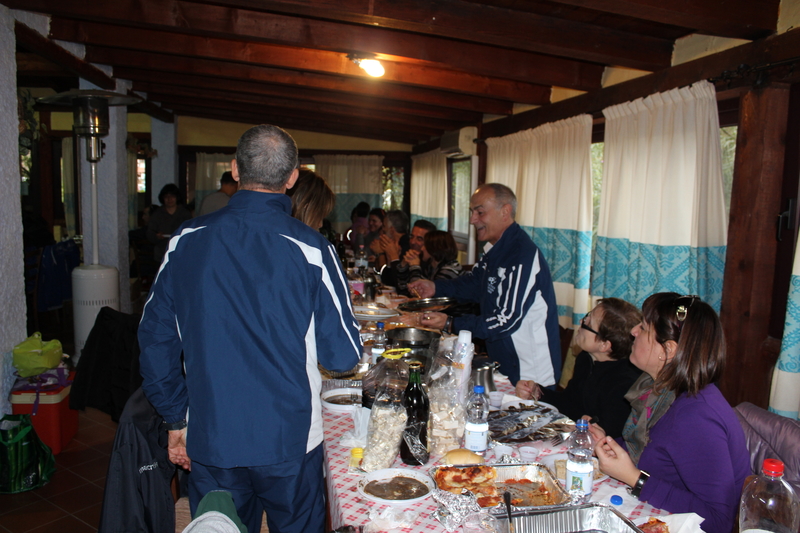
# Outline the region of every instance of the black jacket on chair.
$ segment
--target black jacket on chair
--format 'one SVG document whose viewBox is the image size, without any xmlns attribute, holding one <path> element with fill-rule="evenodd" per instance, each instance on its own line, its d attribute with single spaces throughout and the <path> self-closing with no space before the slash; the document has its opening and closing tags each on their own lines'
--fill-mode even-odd
<svg viewBox="0 0 800 533">
<path fill-rule="evenodd" d="M 122 414 L 115 438 L 106 480 L 99 533 L 159 533 L 175 531 L 175 510 L 171 484 L 176 468 L 168 459 L 167 444 L 168 434 L 161 424 L 162 420 L 139 388 L 129 399 Z"/>
</svg>

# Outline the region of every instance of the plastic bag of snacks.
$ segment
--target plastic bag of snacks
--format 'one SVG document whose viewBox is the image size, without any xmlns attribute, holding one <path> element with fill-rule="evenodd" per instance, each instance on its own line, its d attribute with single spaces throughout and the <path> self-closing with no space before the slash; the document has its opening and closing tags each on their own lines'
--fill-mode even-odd
<svg viewBox="0 0 800 533">
<path fill-rule="evenodd" d="M 431 429 L 429 439 L 430 450 L 432 454 L 438 454 L 442 455 L 449 451 L 460 447 L 465 425 L 465 412 L 463 404 L 462 382 L 465 369 L 463 364 L 454 356 L 456 337 L 449 337 L 442 340 L 428 376 L 428 395 L 430 403 L 430 419 Z"/>
</svg>

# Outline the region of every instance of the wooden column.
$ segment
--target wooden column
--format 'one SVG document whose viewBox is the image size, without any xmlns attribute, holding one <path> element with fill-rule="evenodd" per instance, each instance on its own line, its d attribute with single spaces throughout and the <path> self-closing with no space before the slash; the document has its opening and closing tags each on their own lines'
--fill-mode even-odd
<svg viewBox="0 0 800 533">
<path fill-rule="evenodd" d="M 790 90 L 785 86 L 772 86 L 745 93 L 741 98 L 725 270 L 721 310 L 721 317 L 727 341 L 727 367 L 720 384 L 721 390 L 733 406 L 746 400 L 762 407 L 767 407 L 772 369 L 777 358 L 779 345 L 768 336 L 777 247 L 776 234 L 776 219 L 780 208 Z"/>
</svg>

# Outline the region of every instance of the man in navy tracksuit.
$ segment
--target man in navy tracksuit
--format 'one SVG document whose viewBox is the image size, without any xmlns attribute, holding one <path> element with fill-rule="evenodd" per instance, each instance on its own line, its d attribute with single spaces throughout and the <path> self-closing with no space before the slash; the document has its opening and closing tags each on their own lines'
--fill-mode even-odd
<svg viewBox="0 0 800 533">
<path fill-rule="evenodd" d="M 470 272 L 452 280 L 429 281 L 421 280 L 411 284 L 423 297 L 448 296 L 479 303 L 481 314 L 453 318 L 441 313 L 423 313 L 422 325 L 456 333 L 461 330 L 470 330 L 475 338 L 485 339 L 488 355 L 501 364 L 499 369 L 514 385 L 519 379 L 532 380 L 545 386 L 553 386 L 559 381 L 561 370 L 561 357 L 557 307 L 554 288 L 548 265 L 537 246 L 515 221 L 517 203 L 513 190 L 503 185 L 490 182 L 476 190 L 470 201 L 470 222 L 476 229 L 478 240 L 488 242 L 488 250 Z"/>
<path fill-rule="evenodd" d="M 323 532 L 325 516 L 319 362 L 332 371 L 345 371 L 357 365 L 361 351 L 358 327 L 352 313 L 347 282 L 334 247 L 320 234 L 291 216 L 291 201 L 284 193 L 297 179 L 298 150 L 292 138 L 279 127 L 261 125 L 248 130 L 239 141 L 232 172 L 240 187 L 225 208 L 186 222 L 172 238 L 146 304 L 139 330 L 143 389 L 169 429 L 169 460 L 190 470 L 190 501 L 193 514 L 201 498 L 212 489 L 231 492 L 239 514 L 251 533 L 259 531 L 263 509 L 267 511 L 270 532 Z"/>
</svg>

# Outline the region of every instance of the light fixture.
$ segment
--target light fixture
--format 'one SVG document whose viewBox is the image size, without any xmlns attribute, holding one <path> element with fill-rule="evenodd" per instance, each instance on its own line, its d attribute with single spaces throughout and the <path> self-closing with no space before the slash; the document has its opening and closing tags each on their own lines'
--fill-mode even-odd
<svg viewBox="0 0 800 533">
<path fill-rule="evenodd" d="M 385 70 L 381 63 L 373 56 L 369 57 L 354 53 L 350 53 L 347 57 L 366 72 L 369 75 L 373 77 L 380 77 L 385 74 Z"/>
</svg>

